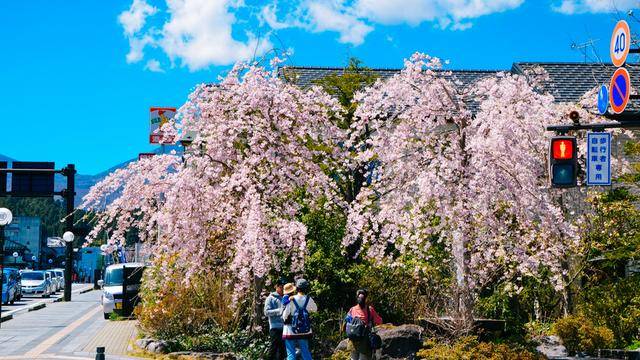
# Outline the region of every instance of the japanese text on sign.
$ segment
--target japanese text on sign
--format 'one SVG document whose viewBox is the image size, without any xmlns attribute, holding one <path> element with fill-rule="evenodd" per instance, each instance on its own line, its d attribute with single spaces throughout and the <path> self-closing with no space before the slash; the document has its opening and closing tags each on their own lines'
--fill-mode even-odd
<svg viewBox="0 0 640 360">
<path fill-rule="evenodd" d="M 604 132 L 594 132 L 588 133 L 587 140 L 587 185 L 611 185 L 611 134 Z"/>
</svg>

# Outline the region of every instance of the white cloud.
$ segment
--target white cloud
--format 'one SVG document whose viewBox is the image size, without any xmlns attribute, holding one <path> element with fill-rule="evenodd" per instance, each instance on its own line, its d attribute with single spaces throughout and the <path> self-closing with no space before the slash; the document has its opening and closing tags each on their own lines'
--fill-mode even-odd
<svg viewBox="0 0 640 360">
<path fill-rule="evenodd" d="M 626 11 L 630 9 L 638 7 L 640 4 L 639 0 L 563 0 L 558 6 L 557 4 L 552 6 L 552 10 L 568 15 L 582 13 L 605 13 L 619 11 Z"/>
<path fill-rule="evenodd" d="M 279 20 L 277 14 L 279 8 L 277 0 L 261 8 L 260 21 L 267 24 L 271 29 L 278 30 L 288 28 L 301 28 L 314 33 L 329 31 L 336 32 L 340 35 L 338 40 L 343 43 L 350 43 L 356 45 L 363 43 L 366 35 L 374 29 L 354 14 L 352 9 L 343 5 L 340 1 L 324 0 L 302 0 L 293 3 L 289 2 L 287 10 L 290 10 Z"/>
<path fill-rule="evenodd" d="M 153 43 L 154 41 L 152 37 L 148 35 L 145 35 L 140 37 L 133 36 L 129 37 L 129 44 L 130 48 L 128 54 L 127 52 L 126 59 L 127 63 L 134 63 L 138 62 L 143 59 L 144 55 L 144 48 L 148 45 Z"/>
<path fill-rule="evenodd" d="M 473 24 L 469 20 L 485 15 L 514 9 L 520 6 L 525 0 L 404 0 L 400 2 L 396 0 L 305 0 L 289 1 L 287 9 L 278 16 L 278 10 L 282 10 L 276 0 L 262 8 L 261 15 L 261 21 L 268 24 L 274 30 L 295 27 L 301 28 L 314 32 L 333 31 L 339 33 L 339 41 L 356 45 L 363 43 L 365 38 L 373 29 L 374 24 L 392 25 L 405 24 L 416 26 L 424 22 L 433 22 L 441 29 L 464 30 L 469 29 Z"/>
<path fill-rule="evenodd" d="M 245 33 L 245 40 L 238 39 L 232 34 L 233 26 L 238 22 L 232 11 L 244 6 L 243 1 L 235 0 L 166 0 L 166 14 L 164 22 L 153 24 L 147 29 L 143 30 L 147 16 L 155 14 L 144 7 L 144 0 L 133 0 L 130 10 L 120 15 L 119 19 L 129 40 L 130 50 L 127 56 L 127 63 L 137 62 L 143 59 L 145 47 L 150 46 L 159 48 L 168 56 L 172 63 L 178 61 L 192 71 L 202 69 L 212 65 L 228 65 L 240 60 L 248 60 L 267 51 L 271 46 L 268 39 L 262 41 L 249 31 Z"/>
<path fill-rule="evenodd" d="M 276 13 L 277 3 L 272 3 L 262 8 L 259 19 L 263 22 L 269 25 L 269 27 L 275 30 L 278 30 L 291 27 L 293 25 L 288 23 L 278 21 Z"/>
<path fill-rule="evenodd" d="M 150 5 L 144 0 L 134 0 L 129 9 L 129 10 L 123 12 L 119 15 L 118 20 L 123 27 L 124 31 L 127 36 L 132 36 L 143 28 L 147 17 L 154 15 L 158 9 Z"/>
<path fill-rule="evenodd" d="M 463 31 L 468 29 L 472 27 L 474 25 L 470 22 L 462 23 L 460 22 L 454 23 L 451 28 L 452 30 L 456 30 Z"/>
<path fill-rule="evenodd" d="M 464 19 L 471 19 L 490 14 L 514 9 L 520 6 L 525 0 L 404 0 L 400 6 L 396 0 L 357 0 L 354 7 L 359 16 L 366 18 L 374 22 L 387 25 L 406 23 L 415 26 L 423 22 L 437 21 L 441 23 L 453 20 L 457 22 Z"/>
<path fill-rule="evenodd" d="M 159 61 L 155 59 L 152 59 L 148 60 L 145 66 L 145 70 L 148 70 L 152 72 L 160 72 L 164 73 L 165 72 L 162 68 Z"/>
<path fill-rule="evenodd" d="M 313 32 L 335 31 L 340 34 L 339 41 L 343 43 L 350 43 L 354 45 L 359 45 L 363 43 L 366 35 L 373 30 L 373 28 L 357 18 L 354 14 L 350 13 L 350 9 L 346 8 L 341 8 L 334 3 L 329 3 L 322 1 L 313 1 L 308 3 L 308 15 L 310 19 Z"/>
</svg>

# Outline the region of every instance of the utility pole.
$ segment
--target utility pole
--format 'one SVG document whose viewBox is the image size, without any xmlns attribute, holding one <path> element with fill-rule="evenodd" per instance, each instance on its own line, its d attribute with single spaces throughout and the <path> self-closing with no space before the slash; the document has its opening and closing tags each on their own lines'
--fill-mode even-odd
<svg viewBox="0 0 640 360">
<path fill-rule="evenodd" d="M 74 218 L 73 214 L 74 212 L 75 186 L 75 174 L 76 172 L 74 164 L 69 164 L 63 171 L 63 175 L 65 175 L 67 179 L 67 187 L 64 191 L 64 195 L 66 206 L 65 232 L 73 232 Z M 73 241 L 65 241 L 66 245 L 65 252 L 65 266 L 64 281 L 65 285 L 64 290 L 64 301 L 71 301 L 72 283 L 73 259 Z"/>
<path fill-rule="evenodd" d="M 5 226 L 11 223 L 13 217 L 11 211 L 5 208 L 0 208 L 0 276 L 4 278 L 4 230 Z M 0 314 L 1 312 L 2 299 L 1 292 L 2 284 L 0 284 Z M 6 285 L 8 289 L 8 278 Z M 6 295 L 8 296 L 8 290 Z M 8 297 L 7 301 L 9 301 Z"/>
</svg>

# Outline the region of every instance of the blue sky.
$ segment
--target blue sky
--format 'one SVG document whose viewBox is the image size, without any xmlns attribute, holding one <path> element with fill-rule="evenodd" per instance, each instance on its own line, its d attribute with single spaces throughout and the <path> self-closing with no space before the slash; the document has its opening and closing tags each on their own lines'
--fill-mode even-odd
<svg viewBox="0 0 640 360">
<path fill-rule="evenodd" d="M 55 161 L 59 165 L 75 163 L 80 173 L 93 174 L 152 149 L 148 142 L 148 107 L 153 106 L 180 106 L 197 83 L 214 81 L 236 61 L 263 54 L 274 48 L 292 51 L 288 64 L 297 65 L 343 66 L 351 56 L 359 57 L 369 67 L 401 67 L 403 59 L 416 50 L 450 60 L 451 69 L 508 69 L 514 61 L 583 61 L 585 56 L 570 45 L 596 39 L 595 46 L 588 49 L 587 60 L 596 61 L 595 53 L 607 62 L 610 33 L 617 19 L 628 19 L 633 33 L 640 23 L 625 13 L 637 2 L 630 0 L 616 0 L 614 9 L 610 0 L 402 0 L 291 0 L 287 1 L 195 0 L 37 1 L 4 1 L 0 3 L 0 69 L 2 116 L 0 135 L 0 153 L 21 160 Z"/>
</svg>

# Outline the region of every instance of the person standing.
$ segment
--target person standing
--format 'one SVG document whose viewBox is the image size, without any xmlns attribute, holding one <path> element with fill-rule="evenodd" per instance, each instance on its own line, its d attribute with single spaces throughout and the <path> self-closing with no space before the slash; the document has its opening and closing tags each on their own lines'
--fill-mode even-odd
<svg viewBox="0 0 640 360">
<path fill-rule="evenodd" d="M 347 329 L 347 334 L 352 344 L 351 360 L 368 360 L 372 359 L 373 351 L 370 344 L 369 334 L 372 332 L 374 326 L 382 324 L 382 318 L 378 315 L 373 307 L 367 301 L 368 291 L 361 289 L 356 292 L 356 300 L 357 304 L 350 309 L 346 317 Z"/>
<path fill-rule="evenodd" d="M 286 353 L 282 336 L 283 332 L 283 317 L 282 319 L 283 307 L 282 298 L 284 294 L 284 290 L 283 288 L 286 282 L 284 279 L 280 279 L 276 282 L 275 291 L 270 294 L 265 301 L 264 310 L 264 315 L 268 318 L 269 324 L 270 344 L 269 359 L 274 360 L 281 360 L 285 359 Z"/>
<path fill-rule="evenodd" d="M 317 306 L 313 299 L 308 295 L 310 285 L 308 281 L 304 279 L 299 279 L 296 284 L 297 295 L 291 296 L 288 303 L 285 307 L 282 316 L 284 321 L 283 338 L 285 341 L 285 345 L 287 352 L 287 360 L 296 360 L 296 347 L 300 350 L 301 357 L 305 360 L 312 360 L 311 353 L 309 347 L 309 341 L 312 336 L 311 322 L 309 317 L 310 313 L 317 312 Z"/>
</svg>

